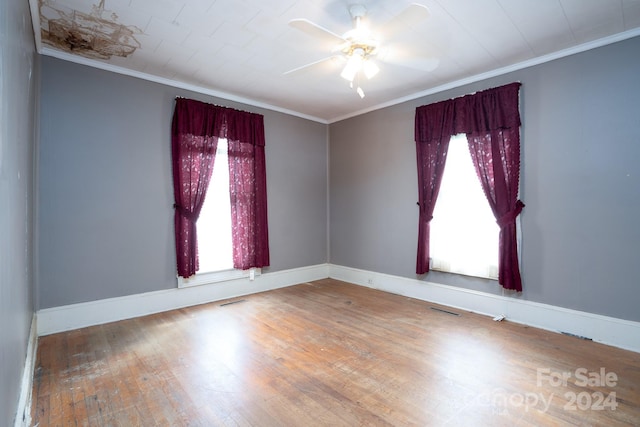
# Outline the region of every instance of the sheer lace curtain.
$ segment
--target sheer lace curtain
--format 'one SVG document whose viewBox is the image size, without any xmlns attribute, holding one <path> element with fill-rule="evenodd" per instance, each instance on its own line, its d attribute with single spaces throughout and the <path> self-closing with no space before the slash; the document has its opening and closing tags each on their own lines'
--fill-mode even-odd
<svg viewBox="0 0 640 427">
<path fill-rule="evenodd" d="M 467 134 L 470 149 L 477 174 L 500 229 L 499 250 L 498 281 L 504 288 L 522 291 L 522 286 L 517 253 L 516 218 L 525 205 L 517 198 L 519 185 L 520 163 L 520 150 L 519 129 L 520 125 L 519 104 L 519 82 L 503 86 L 461 97 L 423 106 L 417 108 L 415 120 L 415 138 L 418 152 L 419 198 L 421 206 L 418 247 L 417 274 L 423 274 L 429 271 L 428 260 L 428 228 L 434 206 L 428 205 L 432 212 L 423 214 L 423 202 L 435 204 L 435 197 L 431 200 L 430 194 L 437 196 L 442 172 L 439 168 L 430 167 L 420 171 L 424 166 L 419 153 L 435 149 L 450 137 L 459 133 Z M 421 149 L 421 144 L 434 147 Z M 438 188 L 428 189 L 434 185 Z"/>
<path fill-rule="evenodd" d="M 233 255 L 234 268 L 245 270 L 253 267 L 260 268 L 269 265 L 268 231 L 267 226 L 266 173 L 265 161 L 263 117 L 258 115 L 238 116 L 231 127 L 230 135 L 243 135 L 243 138 L 233 137 L 228 139 L 229 155 L 229 179 L 231 204 Z"/>
<path fill-rule="evenodd" d="M 218 138 L 212 130 L 221 125 L 221 118 L 199 103 L 177 98 L 172 125 L 172 167 L 174 187 L 174 219 L 177 262 L 177 272 L 182 277 L 189 277 L 196 273 L 199 267 L 196 223 L 203 205 L 210 178 L 213 170 Z"/>
<path fill-rule="evenodd" d="M 218 138 L 226 138 L 229 143 L 229 158 L 234 256 L 234 267 L 244 269 L 269 265 L 268 235 L 267 231 L 266 176 L 264 154 L 264 131 L 263 116 L 177 97 L 172 124 L 172 156 L 175 208 L 174 213 L 177 266 L 178 275 L 185 278 L 195 275 L 199 267 L 196 223 L 203 205 L 214 164 Z"/>
<path fill-rule="evenodd" d="M 419 215 L 418 245 L 416 270 L 418 275 L 428 273 L 430 255 L 429 251 L 430 229 L 430 223 L 433 217 L 433 213 L 442 180 L 448 147 L 452 135 L 447 132 L 439 132 L 443 128 L 426 128 L 427 123 L 418 120 L 416 115 L 416 135 L 422 135 L 430 140 L 425 143 L 417 143 L 416 148 L 418 168 L 418 178 L 419 192 L 418 197 Z M 432 118 L 427 124 L 434 124 L 448 122 L 453 112 L 453 105 L 449 103 L 438 103 L 428 110 Z"/>
<path fill-rule="evenodd" d="M 486 132 L 473 133 L 468 136 L 468 141 L 474 166 L 492 211 L 500 229 L 499 242 L 498 277 L 502 286 L 507 289 L 522 291 L 521 278 L 518 263 L 516 224 L 516 219 L 525 205 L 517 198 L 519 185 L 520 153 L 519 134 L 518 129 L 503 129 Z"/>
</svg>

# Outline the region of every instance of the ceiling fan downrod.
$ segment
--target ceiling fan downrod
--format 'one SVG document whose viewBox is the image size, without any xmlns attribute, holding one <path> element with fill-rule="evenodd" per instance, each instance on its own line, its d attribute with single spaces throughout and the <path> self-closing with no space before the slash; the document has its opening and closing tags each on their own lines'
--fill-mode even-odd
<svg viewBox="0 0 640 427">
<path fill-rule="evenodd" d="M 355 22 L 355 28 L 359 28 L 361 23 L 361 19 L 366 15 L 366 9 L 364 5 L 360 4 L 354 4 L 350 6 L 349 11 L 352 18 Z"/>
</svg>

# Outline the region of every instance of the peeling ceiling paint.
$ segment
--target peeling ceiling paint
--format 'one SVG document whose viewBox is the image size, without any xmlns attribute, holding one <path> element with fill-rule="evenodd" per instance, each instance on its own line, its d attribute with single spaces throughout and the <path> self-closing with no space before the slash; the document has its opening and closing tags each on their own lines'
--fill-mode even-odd
<svg viewBox="0 0 640 427">
<path fill-rule="evenodd" d="M 39 0 L 39 11 L 41 23 L 41 35 L 43 43 L 62 50 L 94 59 L 109 59 L 114 56 L 126 57 L 134 52 L 141 45 L 134 36 L 143 32 L 135 26 L 128 26 L 117 22 L 118 16 L 104 8 L 105 0 L 101 0 L 97 5 L 93 5 L 89 14 L 62 6 L 56 6 L 52 0 Z"/>
</svg>

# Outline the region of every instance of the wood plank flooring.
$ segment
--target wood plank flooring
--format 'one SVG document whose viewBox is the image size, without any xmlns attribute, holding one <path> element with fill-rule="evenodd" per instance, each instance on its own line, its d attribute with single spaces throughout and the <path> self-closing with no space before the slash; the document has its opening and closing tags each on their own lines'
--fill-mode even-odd
<svg viewBox="0 0 640 427">
<path fill-rule="evenodd" d="M 220 302 L 208 304 L 39 338 L 33 393 L 32 421 L 34 426 L 487 426 L 583 425 L 590 426 L 640 425 L 640 354 L 490 318 L 329 279 Z M 433 308 L 456 312 L 457 316 Z"/>
</svg>

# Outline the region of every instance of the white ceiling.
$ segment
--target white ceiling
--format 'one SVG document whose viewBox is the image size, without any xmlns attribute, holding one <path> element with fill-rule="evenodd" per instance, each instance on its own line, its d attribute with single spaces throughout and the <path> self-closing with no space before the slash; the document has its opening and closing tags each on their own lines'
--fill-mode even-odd
<svg viewBox="0 0 640 427">
<path fill-rule="evenodd" d="M 428 72 L 388 63 L 379 63 L 381 70 L 373 79 L 361 83 L 366 95 L 362 100 L 340 75 L 341 62 L 331 60 L 285 75 L 286 71 L 332 55 L 332 46 L 288 25 L 290 19 L 305 18 L 341 35 L 352 27 L 348 6 L 357 2 L 366 6 L 368 22 L 375 30 L 414 2 L 407 0 L 101 0 L 61 0 L 30 0 L 35 27 L 44 30 L 35 34 L 39 53 L 179 86 L 229 99 L 286 112 L 328 123 L 476 79 L 508 71 L 630 37 L 640 35 L 640 0 L 423 0 L 418 2 L 428 7 L 430 18 L 395 34 L 392 39 L 380 41 L 400 61 L 423 57 L 438 58 L 439 64 L 435 70 Z M 110 44 L 85 43 L 97 33 L 108 35 Z M 75 39 L 63 31 L 75 27 Z"/>
</svg>

